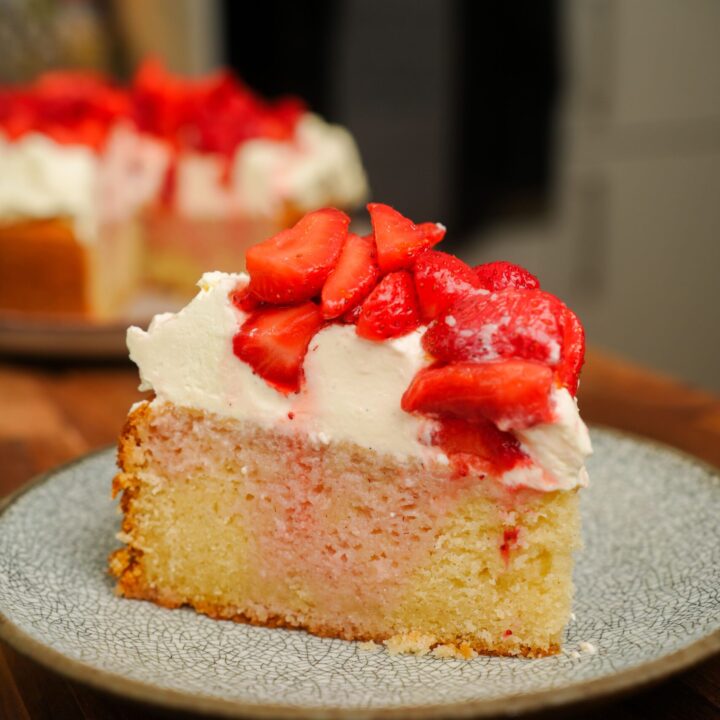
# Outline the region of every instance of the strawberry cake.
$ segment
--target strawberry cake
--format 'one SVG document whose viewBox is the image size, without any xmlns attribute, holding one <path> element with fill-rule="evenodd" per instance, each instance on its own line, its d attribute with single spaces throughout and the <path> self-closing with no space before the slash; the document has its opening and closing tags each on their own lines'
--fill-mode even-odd
<svg viewBox="0 0 720 720">
<path fill-rule="evenodd" d="M 172 75 L 156 60 L 150 59 L 140 67 L 133 84 L 134 109 L 139 127 L 167 143 L 174 159 L 163 192 L 145 217 L 147 250 L 146 272 L 156 284 L 193 294 L 197 278 L 206 270 L 236 271 L 247 247 L 294 223 L 306 211 L 332 204 L 348 210 L 355 209 L 365 198 L 367 191 L 366 179 L 354 139 L 346 129 L 328 123 L 308 111 L 297 97 L 270 102 L 260 98 L 227 70 L 194 80 Z"/>
<path fill-rule="evenodd" d="M 115 315 L 137 288 L 141 266 L 140 210 L 156 196 L 163 184 L 169 157 L 162 143 L 138 131 L 133 121 L 130 95 L 94 73 L 46 73 L 30 86 L 0 89 L 0 293 L 0 311 L 102 319 Z"/>
<path fill-rule="evenodd" d="M 154 399 L 133 406 L 120 440 L 114 494 L 121 494 L 123 546 L 109 558 L 121 595 L 173 607 L 188 605 L 209 616 L 275 627 L 302 628 L 321 636 L 384 643 L 390 651 L 468 658 L 480 653 L 537 657 L 558 652 L 571 609 L 573 553 L 580 543 L 578 490 L 588 482 L 584 463 L 592 448 L 574 398 L 584 354 L 584 331 L 576 316 L 524 269 L 501 261 L 473 268 L 434 247 L 446 232 L 438 223 L 414 223 L 386 204 L 369 204 L 372 233 L 364 238 L 348 231 L 349 218 L 337 208 L 309 212 L 292 227 L 248 249 L 245 274 L 205 273 L 195 298 L 181 312 L 156 316 L 148 330 L 128 329 L 129 353 L 139 368 L 143 389 L 154 390 Z"/>
</svg>

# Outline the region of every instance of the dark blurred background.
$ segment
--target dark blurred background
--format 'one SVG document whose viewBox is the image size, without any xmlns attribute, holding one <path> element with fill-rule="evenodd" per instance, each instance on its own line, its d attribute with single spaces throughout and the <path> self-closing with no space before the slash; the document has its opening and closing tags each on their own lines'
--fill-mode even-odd
<svg viewBox="0 0 720 720">
<path fill-rule="evenodd" d="M 255 88 L 266 95 L 299 94 L 318 112 L 349 127 L 359 143 L 375 199 L 387 202 L 418 221 L 441 220 L 449 227 L 448 244 L 469 263 L 503 258 L 524 264 L 541 277 L 544 286 L 570 303 L 585 322 L 590 342 L 702 385 L 720 390 L 720 3 L 716 0 L 483 0 L 266 0 L 250 3 L 227 0 L 135 0 L 97 1 L 2 0 L 0 80 L 20 80 L 57 65 L 94 66 L 127 78 L 142 55 L 159 53 L 176 72 L 199 73 L 227 63 Z"/>
</svg>

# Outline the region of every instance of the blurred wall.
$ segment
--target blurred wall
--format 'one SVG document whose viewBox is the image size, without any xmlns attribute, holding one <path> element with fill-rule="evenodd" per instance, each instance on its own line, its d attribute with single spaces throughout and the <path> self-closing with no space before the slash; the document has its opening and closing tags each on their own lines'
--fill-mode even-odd
<svg viewBox="0 0 720 720">
<path fill-rule="evenodd" d="M 221 31 L 221 5 L 219 0 L 114 0 L 113 7 L 131 66 L 136 65 L 140 59 L 149 54 L 161 56 L 172 71 L 194 75 L 212 70 L 223 63 L 224 56 Z"/>
<path fill-rule="evenodd" d="M 559 153 L 556 162 L 555 215 L 543 226 L 508 223 L 482 236 L 477 258 L 506 256 L 524 263 L 540 274 L 545 286 L 571 303 L 585 322 L 590 342 L 697 383 L 720 391 L 720 90 L 720 3 L 715 0 L 583 0 L 562 2 L 566 86 L 557 124 Z"/>
<path fill-rule="evenodd" d="M 354 131 L 363 155 L 374 198 L 393 204 L 411 216 L 423 219 L 440 218 L 452 188 L 452 121 L 454 109 L 454 86 L 451 80 L 456 71 L 452 49 L 455 29 L 453 3 L 412 0 L 344 0 L 338 20 L 337 35 L 343 42 L 336 42 L 331 77 L 336 115 Z"/>
</svg>

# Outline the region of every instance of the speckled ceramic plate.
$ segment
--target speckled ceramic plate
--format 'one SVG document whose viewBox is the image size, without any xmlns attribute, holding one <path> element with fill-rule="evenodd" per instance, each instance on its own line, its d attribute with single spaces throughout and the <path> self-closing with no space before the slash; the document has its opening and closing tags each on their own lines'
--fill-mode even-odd
<svg viewBox="0 0 720 720">
<path fill-rule="evenodd" d="M 148 603 L 118 599 L 104 568 L 119 520 L 108 491 L 115 461 L 112 449 L 91 455 L 46 476 L 4 506 L 0 519 L 0 634 L 21 651 L 65 674 L 122 695 L 180 708 L 211 711 L 232 716 L 350 717 L 507 715 L 586 700 L 637 687 L 693 663 L 720 649 L 720 478 L 713 469 L 672 450 L 601 429 L 592 431 L 596 452 L 590 463 L 592 485 L 583 495 L 585 549 L 577 556 L 575 618 L 567 630 L 563 653 L 540 660 L 480 657 L 470 662 L 369 652 L 356 643 L 312 637 L 304 632 L 259 628 L 208 619 L 189 610 L 166 610 Z"/>
</svg>

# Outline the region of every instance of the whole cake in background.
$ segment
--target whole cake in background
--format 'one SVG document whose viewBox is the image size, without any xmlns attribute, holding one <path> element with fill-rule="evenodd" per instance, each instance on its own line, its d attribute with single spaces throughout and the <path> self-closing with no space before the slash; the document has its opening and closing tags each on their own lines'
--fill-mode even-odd
<svg viewBox="0 0 720 720">
<path fill-rule="evenodd" d="M 130 88 L 118 88 L 99 75 L 79 72 L 48 73 L 29 86 L 0 88 L 0 311 L 87 318 L 104 320 L 122 315 L 141 285 L 153 283 L 191 297 L 198 276 L 208 270 L 234 270 L 247 247 L 295 222 L 303 212 L 332 203 L 349 210 L 362 203 L 368 189 L 355 143 L 348 132 L 306 111 L 301 101 L 291 98 L 272 103 L 260 99 L 228 71 L 193 80 L 171 75 L 154 59 L 142 64 Z"/>
<path fill-rule="evenodd" d="M 180 313 L 157 315 L 146 332 L 133 326 L 128 332 L 129 355 L 139 367 L 143 390 L 154 390 L 155 398 L 132 407 L 120 441 L 114 493 L 121 495 L 123 545 L 109 560 L 120 594 L 170 607 L 189 605 L 210 616 L 270 626 L 304 628 L 317 635 L 385 643 L 391 651 L 471 658 L 477 653 L 540 656 L 557 652 L 571 611 L 573 553 L 580 541 L 578 490 L 588 482 L 584 463 L 592 448 L 574 398 L 584 357 L 584 331 L 576 315 L 523 268 L 499 261 L 474 268 L 434 248 L 446 231 L 437 223 L 415 224 L 387 205 L 370 204 L 373 233 L 364 238 L 348 231 L 349 217 L 333 207 L 306 214 L 296 225 L 248 249 L 247 274 L 205 273 L 196 296 Z"/>
<path fill-rule="evenodd" d="M 112 317 L 128 301 L 139 285 L 142 260 L 142 243 L 139 213 L 162 189 L 170 155 L 163 144 L 136 129 L 130 95 L 98 75 L 76 72 L 46 73 L 30 86 L 0 89 L 0 311 L 103 318 Z"/>
</svg>

